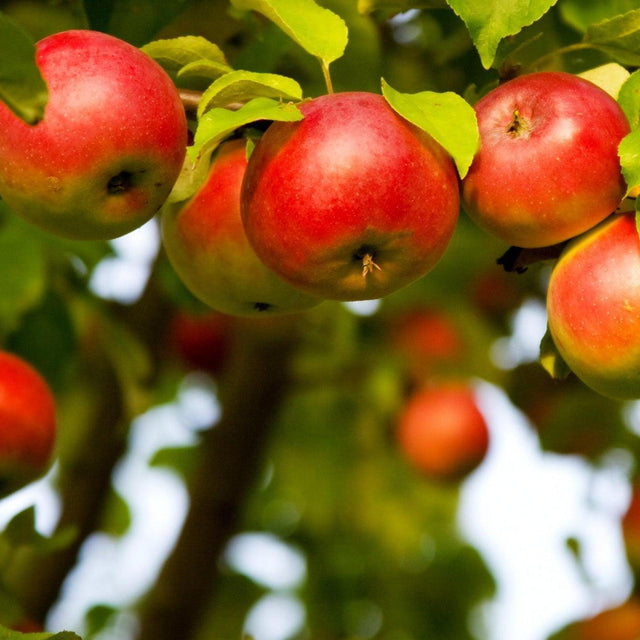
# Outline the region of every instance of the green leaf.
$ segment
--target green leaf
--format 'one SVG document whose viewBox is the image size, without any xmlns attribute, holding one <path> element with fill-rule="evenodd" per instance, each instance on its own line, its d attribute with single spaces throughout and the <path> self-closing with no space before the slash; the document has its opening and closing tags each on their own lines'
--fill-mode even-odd
<svg viewBox="0 0 640 640">
<path fill-rule="evenodd" d="M 273 22 L 305 50 L 319 59 L 327 66 L 332 62 L 342 56 L 346 47 L 348 39 L 348 31 L 345 22 L 335 13 L 318 5 L 312 0 L 231 0 L 235 7 L 242 10 L 252 10 L 261 13 Z"/>
<path fill-rule="evenodd" d="M 584 41 L 593 45 L 619 62 L 626 65 L 640 65 L 640 9 L 636 9 L 589 27 L 584 37 Z"/>
<path fill-rule="evenodd" d="M 547 330 L 541 341 L 540 348 L 540 355 L 539 360 L 541 365 L 550 375 L 553 379 L 564 379 L 572 372 L 559 353 L 552 338 L 549 330 Z"/>
<path fill-rule="evenodd" d="M 399 93 L 383 80 L 382 85 L 382 92 L 386 100 L 397 113 L 428 133 L 451 155 L 455 162 L 461 178 L 465 176 L 471 164 L 479 145 L 479 133 L 474 109 L 460 96 L 452 92 L 440 93 L 427 91 L 414 94 Z"/>
<path fill-rule="evenodd" d="M 42 632 L 30 633 L 24 633 L 12 630 L 0 624 L 0 640 L 82 640 L 78 635 L 72 632 L 66 631 L 55 633 Z"/>
<path fill-rule="evenodd" d="M 42 119 L 48 98 L 48 93 L 46 85 L 35 62 L 35 45 L 31 38 L 12 20 L 0 12 L 0 98 L 14 113 L 27 122 L 32 124 Z"/>
<path fill-rule="evenodd" d="M 626 81 L 620 89 L 618 96 L 618 101 L 626 115 L 632 129 L 640 128 L 640 71 L 635 71 Z"/>
<path fill-rule="evenodd" d="M 203 60 L 199 59 L 183 66 L 177 73 L 177 78 L 200 77 L 211 79 L 215 79 L 233 70 L 229 65 L 211 60 Z"/>
<path fill-rule="evenodd" d="M 189 478 L 195 466 L 196 458 L 196 447 L 187 445 L 183 446 L 167 447 L 159 450 L 154 454 L 149 463 L 150 466 L 156 468 L 164 468 L 172 471 L 185 478 Z"/>
<path fill-rule="evenodd" d="M 445 0 L 358 0 L 357 5 L 358 12 L 365 15 L 377 11 L 386 11 L 391 14 L 395 14 L 407 11 L 411 9 L 445 9 L 447 5 Z"/>
<path fill-rule="evenodd" d="M 524 27 L 530 25 L 540 19 L 558 0 L 447 0 L 449 5 L 454 11 L 465 23 L 480 57 L 483 66 L 487 69 L 491 67 L 495 58 L 498 45 L 503 38 L 516 34 Z"/>
<path fill-rule="evenodd" d="M 76 536 L 75 529 L 68 527 L 48 538 L 39 533 L 36 529 L 35 522 L 35 507 L 31 506 L 15 515 L 6 526 L 2 534 L 3 538 L 11 545 L 15 547 L 22 546 L 29 546 L 43 553 L 45 553 L 66 548 L 72 543 Z"/>
<path fill-rule="evenodd" d="M 178 71 L 195 63 L 214 65 L 220 69 L 224 69 L 223 73 L 231 69 L 222 50 L 218 46 L 201 36 L 184 36 L 175 38 L 154 40 L 140 48 L 165 68 L 170 71 Z"/>
<path fill-rule="evenodd" d="M 628 188 L 628 192 L 640 185 L 640 128 L 634 130 L 622 139 L 618 147 L 618 152 L 624 178 Z"/>
<path fill-rule="evenodd" d="M 608 0 L 604 3 L 603 0 L 563 0 L 558 6 L 560 14 L 565 22 L 577 30 L 584 33 L 591 25 L 602 22 L 609 19 L 632 10 L 638 7 L 637 0 Z"/>
<path fill-rule="evenodd" d="M 221 77 L 210 85 L 204 93 L 200 101 L 198 109 L 198 117 L 202 116 L 205 111 L 215 107 L 225 107 L 235 102 L 243 103 L 253 98 L 262 97 L 291 101 L 298 101 L 302 99 L 302 90 L 300 86 L 295 80 L 281 75 L 266 73 L 258 73 L 247 71 L 233 71 Z"/>
<path fill-rule="evenodd" d="M 169 202 L 180 202 L 192 196 L 205 181 L 208 174 L 211 155 L 217 146 L 239 128 L 261 120 L 280 121 L 296 121 L 302 119 L 302 114 L 294 104 L 277 102 L 269 98 L 254 98 L 236 111 L 220 108 L 215 108 L 208 111 L 200 118 L 194 138 L 194 143 L 187 151 L 187 156 L 181 173 L 169 197 Z"/>
</svg>

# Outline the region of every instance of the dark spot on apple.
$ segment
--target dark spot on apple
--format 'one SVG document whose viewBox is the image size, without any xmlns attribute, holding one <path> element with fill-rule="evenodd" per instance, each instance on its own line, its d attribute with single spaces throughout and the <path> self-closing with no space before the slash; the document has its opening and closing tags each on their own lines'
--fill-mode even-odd
<svg viewBox="0 0 640 640">
<path fill-rule="evenodd" d="M 361 263 L 363 259 L 367 256 L 374 258 L 376 254 L 376 249 L 371 245 L 362 245 L 353 255 L 353 259 L 360 263 Z"/>
<path fill-rule="evenodd" d="M 272 304 L 263 302 L 256 302 L 252 305 L 254 309 L 260 312 L 263 312 L 268 310 L 272 308 L 273 306 Z"/>
<path fill-rule="evenodd" d="M 123 171 L 111 177 L 107 185 L 107 190 L 109 194 L 117 194 L 125 192 L 131 188 L 133 181 L 133 174 L 127 171 Z"/>
</svg>

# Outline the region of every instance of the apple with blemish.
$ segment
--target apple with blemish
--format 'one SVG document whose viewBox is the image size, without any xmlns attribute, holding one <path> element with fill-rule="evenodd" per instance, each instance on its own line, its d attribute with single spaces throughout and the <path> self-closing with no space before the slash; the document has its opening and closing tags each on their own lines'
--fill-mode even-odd
<svg viewBox="0 0 640 640">
<path fill-rule="evenodd" d="M 459 181 L 452 159 L 433 138 L 398 115 L 380 95 L 364 92 L 347 92 L 321 96 L 299 105 L 304 118 L 296 122 L 274 122 L 257 144 L 249 161 L 242 191 L 242 216 L 249 241 L 265 264 L 294 286 L 320 297 L 338 300 L 357 300 L 383 297 L 424 275 L 433 268 L 443 254 L 454 232 L 459 210 Z"/>
<path fill-rule="evenodd" d="M 547 292 L 547 311 L 550 334 L 560 355 L 575 375 L 596 392 L 615 398 L 640 398 L 640 245 L 634 212 L 614 215 L 586 233 L 570 242 L 559 258 L 551 274 Z"/>
<path fill-rule="evenodd" d="M 480 147 L 469 171 L 462 182 L 462 204 L 469 216 L 483 229 L 512 245 L 528 248 L 553 245 L 567 240 L 588 230 L 616 210 L 626 192 L 617 149 L 621 140 L 631 130 L 625 114 L 614 98 L 591 82 L 568 73 L 544 71 L 519 77 L 500 85 L 481 98 L 475 106 L 480 135 Z"/>
<path fill-rule="evenodd" d="M 164 203 L 181 170 L 187 143 L 186 117 L 177 89 L 163 69 L 140 49 L 108 34 L 87 30 L 73 30 L 52 34 L 36 44 L 36 62 L 47 85 L 49 96 L 42 121 L 30 126 L 0 102 L 0 196 L 15 213 L 54 234 L 75 239 L 110 239 L 131 231 L 148 221 Z"/>
<path fill-rule="evenodd" d="M 207 179 L 195 195 L 185 202 L 167 203 L 161 214 L 162 241 L 169 259 L 177 274 L 191 292 L 209 307 L 226 314 L 245 317 L 274 315 L 298 312 L 318 305 L 321 300 L 296 289 L 281 279 L 260 260 L 247 240 L 240 212 L 240 192 L 247 165 L 246 141 L 234 140 L 225 143 L 219 148 L 212 162 Z"/>
</svg>

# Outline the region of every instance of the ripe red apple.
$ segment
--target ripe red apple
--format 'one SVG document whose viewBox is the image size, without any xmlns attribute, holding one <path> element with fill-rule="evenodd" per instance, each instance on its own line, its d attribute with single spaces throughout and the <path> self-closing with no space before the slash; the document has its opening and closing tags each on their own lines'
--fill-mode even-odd
<svg viewBox="0 0 640 640">
<path fill-rule="evenodd" d="M 168 329 L 168 343 L 173 346 L 177 354 L 187 366 L 215 374 L 221 371 L 224 367 L 230 353 L 233 329 L 232 317 L 213 311 L 199 314 L 180 311 L 173 316 Z"/>
<path fill-rule="evenodd" d="M 478 466 L 485 457 L 489 444 L 489 434 L 486 422 L 478 407 L 473 389 L 465 383 L 449 382 L 435 386 L 422 388 L 411 395 L 399 416 L 396 433 L 397 441 L 401 452 L 421 473 L 430 478 L 443 481 L 457 481 L 463 478 Z"/>
<path fill-rule="evenodd" d="M 462 185 L 462 207 L 479 226 L 512 245 L 531 248 L 551 245 L 567 240 L 593 227 L 616 209 L 626 191 L 617 151 L 618 144 L 630 129 L 624 112 L 611 96 L 591 82 L 564 72 L 538 72 L 516 78 L 497 87 L 479 100 L 475 107 L 480 133 L 480 148 Z"/>
<path fill-rule="evenodd" d="M 15 213 L 53 233 L 74 239 L 106 239 L 123 235 L 148 221 L 163 204 L 180 172 L 187 145 L 186 118 L 177 90 L 164 70 L 141 50 L 113 36 L 88 30 L 72 30 L 48 36 L 36 44 L 36 62 L 49 88 L 49 99 L 42 121 L 29 126 L 0 102 L 0 195 Z"/>
<path fill-rule="evenodd" d="M 573 372 L 588 386 L 597 392 L 615 398 L 640 398 L 640 244 L 633 212 L 613 216 L 569 244 L 561 255 L 551 274 L 547 294 L 547 307 L 549 330 L 559 353 Z"/>
<path fill-rule="evenodd" d="M 187 203 L 167 203 L 161 214 L 163 243 L 170 261 L 180 278 L 196 297 L 217 311 L 236 316 L 274 315 L 304 310 L 319 304 L 320 300 L 290 286 L 264 265 L 256 255 L 246 237 L 240 214 L 240 190 L 247 165 L 245 141 L 235 140 L 222 145 L 212 163 L 207 181 Z"/>
<path fill-rule="evenodd" d="M 459 206 L 459 184 L 453 161 L 431 137 L 396 114 L 381 95 L 362 92 L 348 92 L 322 96 L 302 104 L 303 120 L 292 123 L 274 122 L 258 143 L 250 159 L 242 191 L 242 215 L 248 238 L 264 263 L 295 286 L 323 298 L 343 300 L 373 299 L 384 296 L 424 275 L 433 267 L 445 251 L 457 222 Z"/>
<path fill-rule="evenodd" d="M 55 441 L 56 431 L 56 412 L 54 396 L 45 380 L 31 365 L 21 358 L 8 352 L 0 351 L 0 496 L 8 493 L 22 486 L 44 472 L 49 465 Z"/>
</svg>

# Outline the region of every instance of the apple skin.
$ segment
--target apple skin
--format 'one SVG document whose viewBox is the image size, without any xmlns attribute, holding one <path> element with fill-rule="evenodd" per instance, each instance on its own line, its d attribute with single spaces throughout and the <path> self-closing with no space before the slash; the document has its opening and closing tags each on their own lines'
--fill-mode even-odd
<svg viewBox="0 0 640 640">
<path fill-rule="evenodd" d="M 569 633 L 561 637 L 567 640 L 636 640 L 640 635 L 640 601 L 633 597 L 612 609 L 605 610 L 589 618 L 576 622 L 568 628 Z"/>
<path fill-rule="evenodd" d="M 243 317 L 277 315 L 301 311 L 317 305 L 322 301 L 294 288 L 280 278 L 262 263 L 247 240 L 240 212 L 240 192 L 247 165 L 245 140 L 233 140 L 222 145 L 213 160 L 206 182 L 188 202 L 169 203 L 163 208 L 161 216 L 162 240 L 169 259 L 179 277 L 195 296 L 211 308 L 226 314 Z"/>
<path fill-rule="evenodd" d="M 621 527 L 627 558 L 631 568 L 637 573 L 640 569 L 640 483 L 636 480 L 631 487 L 631 498 L 627 508 L 621 520 Z"/>
<path fill-rule="evenodd" d="M 176 88 L 162 68 L 141 50 L 113 36 L 89 30 L 73 30 L 52 34 L 36 44 L 36 62 L 49 89 L 49 98 L 42 121 L 29 126 L 0 102 L 0 195 L 15 213 L 52 233 L 73 239 L 109 239 L 128 233 L 149 220 L 162 206 L 181 170 L 187 143 L 186 115 Z"/>
<path fill-rule="evenodd" d="M 478 408 L 473 389 L 464 382 L 448 382 L 419 389 L 411 395 L 399 415 L 396 432 L 396 438 L 400 451 L 416 469 L 430 479 L 445 482 L 457 482 L 464 478 L 484 460 L 489 446 L 489 431 L 484 417 Z"/>
<path fill-rule="evenodd" d="M 613 215 L 593 229 L 569 243 L 559 258 L 551 274 L 547 291 L 547 309 L 549 329 L 555 345 L 568 366 L 586 385 L 600 394 L 614 398 L 629 399 L 640 397 L 640 245 L 633 212 Z"/>
<path fill-rule="evenodd" d="M 5 495 L 17 489 L 45 472 L 50 463 L 56 437 L 56 407 L 53 393 L 43 377 L 28 363 L 20 357 L 5 351 L 0 351 L 0 495 Z"/>
<path fill-rule="evenodd" d="M 300 105 L 304 120 L 291 123 L 276 122 L 270 125 L 251 156 L 242 190 L 242 216 L 249 241 L 265 264 L 294 286 L 323 298 L 339 300 L 375 299 L 386 295 L 426 274 L 442 256 L 454 232 L 459 210 L 459 182 L 452 159 L 431 137 L 396 114 L 381 95 L 364 92 L 347 92 L 321 96 Z"/>
<path fill-rule="evenodd" d="M 620 141 L 631 129 L 622 109 L 610 95 L 589 81 L 567 73 L 550 71 L 529 74 L 504 83 L 481 98 L 475 106 L 480 134 L 480 147 L 469 171 L 462 182 L 462 202 L 464 211 L 483 229 L 509 244 L 527 248 L 548 246 L 565 241 L 593 227 L 616 209 L 625 194 L 626 188 L 621 172 L 617 148 Z"/>
</svg>

